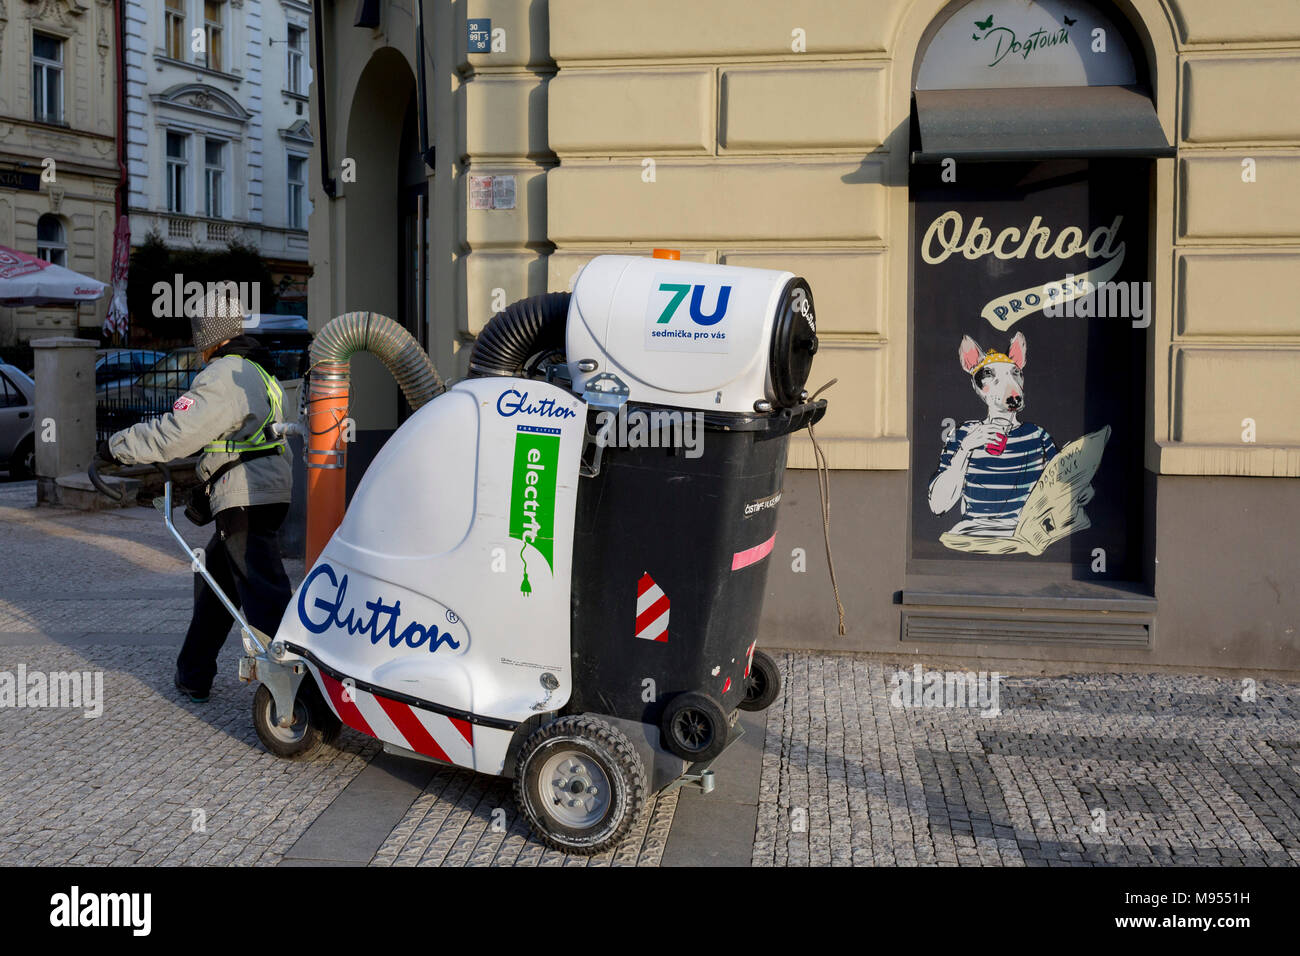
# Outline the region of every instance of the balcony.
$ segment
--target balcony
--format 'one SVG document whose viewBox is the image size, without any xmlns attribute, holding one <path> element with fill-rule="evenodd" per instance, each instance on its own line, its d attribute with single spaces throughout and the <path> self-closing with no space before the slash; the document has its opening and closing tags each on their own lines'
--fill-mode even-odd
<svg viewBox="0 0 1300 956">
<path fill-rule="evenodd" d="M 188 216 L 168 215 L 163 217 L 163 233 L 167 239 L 189 241 L 199 244 L 219 244 L 223 245 L 233 239 L 240 238 L 244 231 L 243 225 L 227 221 Z"/>
</svg>

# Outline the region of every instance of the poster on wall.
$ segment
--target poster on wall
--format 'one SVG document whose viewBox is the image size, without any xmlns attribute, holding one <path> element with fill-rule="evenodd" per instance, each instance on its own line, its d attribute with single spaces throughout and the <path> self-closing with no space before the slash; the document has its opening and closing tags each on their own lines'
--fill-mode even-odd
<svg viewBox="0 0 1300 956">
<path fill-rule="evenodd" d="M 1147 272 L 1148 166 L 1142 162 L 1065 160 L 1051 162 L 962 164 L 956 182 L 944 182 L 942 165 L 913 168 L 913 329 L 912 558 L 952 559 L 987 565 L 1012 560 L 1062 566 L 1063 576 L 1137 580 L 1140 552 L 1146 344 L 1152 304 Z"/>
</svg>

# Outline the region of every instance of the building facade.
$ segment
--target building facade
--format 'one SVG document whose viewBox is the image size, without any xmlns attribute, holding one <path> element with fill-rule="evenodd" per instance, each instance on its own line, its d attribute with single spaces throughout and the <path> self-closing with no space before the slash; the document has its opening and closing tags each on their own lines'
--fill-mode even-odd
<svg viewBox="0 0 1300 956">
<path fill-rule="evenodd" d="M 324 4 L 312 114 L 329 122 L 312 155 L 312 326 L 348 310 L 371 309 L 404 321 L 449 378 L 465 374 L 468 346 L 496 308 L 529 294 L 564 289 L 591 256 L 669 246 L 696 261 L 788 269 L 810 280 L 821 342 L 809 388 L 836 379 L 818 436 L 831 464 L 830 536 L 848 628 L 841 637 L 825 563 L 813 450 L 806 433 L 792 443 L 760 641 L 766 645 L 1067 664 L 1300 671 L 1300 545 L 1294 532 L 1300 493 L 1300 309 L 1290 287 L 1300 270 L 1300 5 L 1270 0 L 1243 10 L 1211 0 L 956 2 L 945 0 L 667 0 L 651 5 L 593 0 L 494 0 L 425 6 L 424 107 L 431 163 L 420 157 L 418 32 L 413 0 Z M 403 414 L 392 379 L 369 357 L 354 362 L 355 465 L 363 465 Z M 483 176 L 501 182 L 492 202 L 470 198 Z"/>
<path fill-rule="evenodd" d="M 120 178 L 117 157 L 117 24 L 114 0 L 0 0 L 0 244 L 40 257 L 106 283 L 110 279 L 115 223 L 115 194 Z M 0 345 L 14 345 L 42 335 L 95 335 L 108 310 L 109 296 L 80 306 L 0 307 Z"/>
<path fill-rule="evenodd" d="M 217 250 L 233 239 L 250 244 L 266 259 L 287 303 L 305 300 L 307 247 L 306 222 L 311 209 L 304 176 L 312 143 L 306 93 L 311 75 L 306 50 L 310 5 L 292 0 L 126 0 L 127 145 L 132 242 L 137 246 L 149 232 L 156 231 L 168 245 Z"/>
</svg>

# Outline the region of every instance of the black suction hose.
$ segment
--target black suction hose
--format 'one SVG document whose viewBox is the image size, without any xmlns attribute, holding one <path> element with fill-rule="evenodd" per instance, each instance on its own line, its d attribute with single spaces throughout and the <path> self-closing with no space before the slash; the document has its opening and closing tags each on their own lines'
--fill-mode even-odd
<svg viewBox="0 0 1300 956">
<path fill-rule="evenodd" d="M 542 294 L 516 301 L 489 321 L 477 338 L 470 356 L 469 377 L 500 376 L 517 376 L 521 374 L 528 359 L 542 352 L 564 348 L 570 292 Z"/>
</svg>

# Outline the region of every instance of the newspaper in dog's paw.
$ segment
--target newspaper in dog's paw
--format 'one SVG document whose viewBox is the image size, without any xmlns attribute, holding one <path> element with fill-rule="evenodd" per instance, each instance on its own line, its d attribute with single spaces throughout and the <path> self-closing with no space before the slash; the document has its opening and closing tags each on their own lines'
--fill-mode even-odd
<svg viewBox="0 0 1300 956">
<path fill-rule="evenodd" d="M 1058 540 L 1091 525 L 1083 506 L 1092 496 L 1091 481 L 1100 464 L 1105 445 L 1111 435 L 1111 427 L 1105 426 L 1070 443 L 1048 464 L 1031 490 L 1012 529 L 1008 527 L 1009 522 L 994 523 L 969 520 L 960 522 L 950 531 L 940 535 L 941 544 L 955 550 L 987 554 L 1028 553 L 1037 556 Z"/>
</svg>

